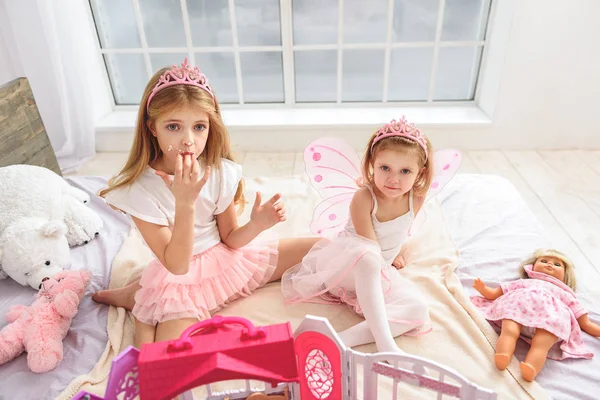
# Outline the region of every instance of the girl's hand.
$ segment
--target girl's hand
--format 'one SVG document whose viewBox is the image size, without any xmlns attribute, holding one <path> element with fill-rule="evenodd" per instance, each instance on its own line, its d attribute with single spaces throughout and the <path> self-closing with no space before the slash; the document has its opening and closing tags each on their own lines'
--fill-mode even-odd
<svg viewBox="0 0 600 400">
<path fill-rule="evenodd" d="M 404 258 L 401 254 L 398 254 L 394 260 L 393 260 L 392 264 L 396 269 L 400 269 L 404 268 L 406 264 Z"/>
<path fill-rule="evenodd" d="M 194 204 L 202 188 L 206 183 L 210 175 L 211 167 L 207 165 L 204 175 L 200 178 L 200 166 L 197 159 L 192 159 L 192 155 L 179 155 L 176 160 L 175 171 L 173 178 L 161 170 L 155 173 L 162 178 L 164 182 L 171 191 L 176 199 L 176 203 L 183 204 Z"/>
<path fill-rule="evenodd" d="M 253 206 L 250 218 L 251 222 L 259 228 L 261 232 L 277 224 L 286 220 L 285 210 L 283 202 L 279 201 L 281 197 L 280 193 L 275 195 L 265 203 L 261 205 L 261 193 L 257 191 L 255 202 Z"/>
</svg>

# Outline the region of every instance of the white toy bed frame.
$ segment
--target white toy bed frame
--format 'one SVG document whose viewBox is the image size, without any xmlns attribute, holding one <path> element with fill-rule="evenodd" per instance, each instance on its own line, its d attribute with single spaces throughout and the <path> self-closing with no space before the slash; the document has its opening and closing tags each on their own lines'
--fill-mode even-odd
<svg viewBox="0 0 600 400">
<path fill-rule="evenodd" d="M 252 386 L 255 381 L 245 380 L 242 388 L 231 388 L 232 381 L 207 384 L 202 387 L 205 391 L 204 398 L 210 400 L 232 400 L 237 399 L 260 400 L 317 400 L 326 399 L 333 400 L 378 399 L 378 381 L 384 377 L 391 379 L 391 399 L 398 400 L 403 393 L 401 384 L 405 384 L 426 389 L 435 394 L 437 399 L 448 398 L 457 398 L 467 400 L 494 400 L 498 397 L 494 392 L 474 384 L 452 369 L 420 357 L 390 353 L 365 354 L 352 350 L 344 345 L 327 319 L 313 316 L 307 315 L 294 333 L 295 360 L 291 360 L 298 368 L 298 382 L 282 383 L 272 387 L 266 384 L 262 387 Z M 130 347 L 123 353 L 128 353 L 126 357 L 118 357 L 113 364 L 104 400 L 132 399 L 140 394 L 139 370 L 143 367 L 137 365 L 138 351 Z M 153 370 L 152 381 L 166 381 L 172 369 L 166 367 L 158 370 Z M 81 400 L 100 400 L 100 397 L 82 392 L 74 399 Z M 186 391 L 178 397 L 184 400 L 194 400 L 193 391 Z M 156 394 L 147 400 L 162 400 L 165 395 L 150 391 L 147 387 L 146 392 Z M 214 384 L 226 384 L 228 389 L 220 391 L 213 390 Z M 335 376 L 341 377 L 341 382 L 335 382 Z M 187 363 L 193 360 L 186 359 L 179 362 Z M 172 387 L 173 392 L 180 392 L 176 387 Z M 335 365 L 335 360 L 339 360 L 339 365 Z"/>
</svg>

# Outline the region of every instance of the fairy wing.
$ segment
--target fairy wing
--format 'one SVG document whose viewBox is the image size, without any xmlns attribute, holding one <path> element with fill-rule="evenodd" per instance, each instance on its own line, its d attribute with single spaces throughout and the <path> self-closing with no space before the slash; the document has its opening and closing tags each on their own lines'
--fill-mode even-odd
<svg viewBox="0 0 600 400">
<path fill-rule="evenodd" d="M 324 200 L 316 206 L 310 226 L 311 232 L 321 236 L 335 235 L 342 230 L 349 218 L 349 206 L 354 194 L 359 187 L 357 182 L 361 178 L 360 161 L 355 150 L 341 139 L 332 137 L 324 137 L 311 142 L 304 151 L 304 159 L 307 175 L 311 184 Z"/>
<path fill-rule="evenodd" d="M 443 149 L 435 152 L 433 156 L 434 176 L 429 190 L 426 197 L 415 199 L 415 203 L 420 209 L 413 222 L 409 231 L 409 236 L 415 235 L 425 222 L 426 218 L 426 213 L 422 206 L 429 200 L 439 193 L 454 176 L 459 167 L 462 160 L 462 155 L 458 150 L 450 149 Z"/>
</svg>

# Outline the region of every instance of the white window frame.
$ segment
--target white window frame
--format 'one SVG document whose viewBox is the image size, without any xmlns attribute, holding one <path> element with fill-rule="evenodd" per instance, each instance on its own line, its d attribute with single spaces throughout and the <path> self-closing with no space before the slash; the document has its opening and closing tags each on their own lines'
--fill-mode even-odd
<svg viewBox="0 0 600 400">
<path fill-rule="evenodd" d="M 344 136 L 359 147 L 364 145 L 364 137 L 377 125 L 404 114 L 420 126 L 452 129 L 489 127 L 492 123 L 501 82 L 505 56 L 516 0 L 497 0 L 492 2 L 484 41 L 450 42 L 440 42 L 445 0 L 440 1 L 435 42 L 391 43 L 391 23 L 394 1 L 389 0 L 389 12 L 387 42 L 378 44 L 342 44 L 343 26 L 343 0 L 339 0 L 339 16 L 338 43 L 330 45 L 293 45 L 291 0 L 280 0 L 282 46 L 244 47 L 240 48 L 237 43 L 236 24 L 232 23 L 233 47 L 192 47 L 186 0 L 180 0 L 183 14 L 187 48 L 156 48 L 148 49 L 144 33 L 140 32 L 142 48 L 136 49 L 101 49 L 99 43 L 95 42 L 99 62 L 104 66 L 103 53 L 144 53 L 148 76 L 152 75 L 149 52 L 167 53 L 172 52 L 187 53 L 192 64 L 195 60 L 194 53 L 206 51 L 233 51 L 237 75 L 239 104 L 223 104 L 224 119 L 239 150 L 251 151 L 300 151 L 310 140 L 326 133 Z M 398 47 L 417 47 L 434 45 L 434 65 L 431 72 L 428 102 L 387 102 L 387 91 L 391 49 Z M 439 48 L 443 46 L 477 46 L 484 46 L 479 72 L 476 76 L 474 101 L 433 101 L 435 77 Z M 334 49 L 338 50 L 337 103 L 295 103 L 293 50 L 312 50 L 316 49 Z M 351 48 L 385 48 L 384 90 L 382 102 L 356 103 L 341 103 L 342 60 L 343 50 Z M 284 76 L 285 103 L 244 104 L 239 51 L 282 51 Z M 130 147 L 138 106 L 115 105 L 113 98 L 110 108 L 98 122 L 96 128 L 96 151 L 127 151 Z M 112 93 L 107 70 L 103 68 L 105 72 L 102 80 L 105 91 Z M 133 0 L 139 30 L 142 25 L 138 0 Z M 229 0 L 230 18 L 235 22 L 234 0 Z M 96 30 L 90 8 L 88 14 L 91 28 Z M 278 140 L 282 131 L 287 133 L 284 141 Z"/>
</svg>

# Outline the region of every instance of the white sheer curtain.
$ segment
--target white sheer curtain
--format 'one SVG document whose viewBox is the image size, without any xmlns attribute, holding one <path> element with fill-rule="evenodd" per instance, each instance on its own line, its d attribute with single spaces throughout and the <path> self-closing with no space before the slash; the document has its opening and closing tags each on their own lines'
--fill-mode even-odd
<svg viewBox="0 0 600 400">
<path fill-rule="evenodd" d="M 47 132 L 63 172 L 73 171 L 95 155 L 95 142 L 94 123 L 103 114 L 109 111 L 112 105 L 102 68 L 102 60 L 97 50 L 97 42 L 88 3 L 84 1 L 54 0 L 1 0 L 4 10 L 2 32 L 17 60 L 13 60 L 18 74 L 28 78 Z"/>
</svg>

